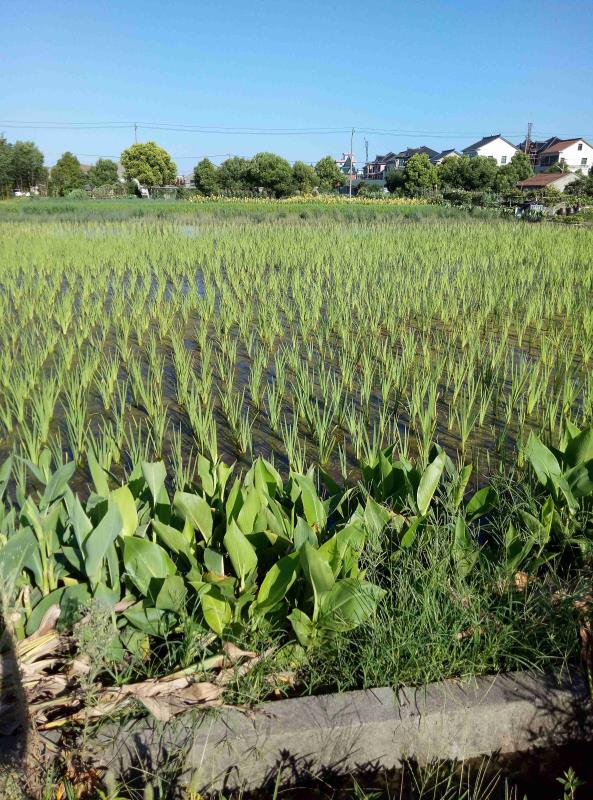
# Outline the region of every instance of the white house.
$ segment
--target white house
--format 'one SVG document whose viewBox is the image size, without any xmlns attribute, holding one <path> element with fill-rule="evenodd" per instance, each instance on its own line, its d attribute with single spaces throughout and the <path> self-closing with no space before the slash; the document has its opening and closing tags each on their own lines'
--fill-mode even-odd
<svg viewBox="0 0 593 800">
<path fill-rule="evenodd" d="M 519 152 L 515 146 L 498 134 L 485 137 L 479 141 L 463 149 L 463 154 L 472 157 L 481 156 L 494 158 L 499 166 L 504 165 L 510 162 L 515 153 Z"/>
<path fill-rule="evenodd" d="M 593 165 L 593 147 L 582 138 L 564 140 L 553 140 L 551 144 L 539 154 L 536 166 L 536 171 L 544 171 L 555 165 L 559 165 L 566 171 L 575 172 L 581 170 L 586 175 Z"/>
<path fill-rule="evenodd" d="M 442 151 L 429 159 L 433 165 L 438 165 L 442 163 L 445 158 L 450 158 L 452 157 L 456 158 L 461 157 L 461 153 L 453 148 Z"/>
</svg>

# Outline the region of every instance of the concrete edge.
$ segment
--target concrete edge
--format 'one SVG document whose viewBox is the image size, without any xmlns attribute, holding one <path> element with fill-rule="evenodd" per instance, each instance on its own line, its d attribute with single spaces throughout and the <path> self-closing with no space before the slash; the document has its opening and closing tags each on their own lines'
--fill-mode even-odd
<svg viewBox="0 0 593 800">
<path fill-rule="evenodd" d="M 281 769 L 283 783 L 289 784 L 302 777 L 356 774 L 381 769 L 396 769 L 409 757 L 422 764 L 437 759 L 467 759 L 499 753 L 519 753 L 538 747 L 558 747 L 572 742 L 593 740 L 593 708 L 584 671 L 575 668 L 561 676 L 521 672 L 433 683 L 420 687 L 382 688 L 269 702 L 247 712 L 229 708 L 215 713 L 193 712 L 181 715 L 165 726 L 149 719 L 106 724 L 92 737 L 95 762 L 128 779 L 136 771 L 157 774 L 164 764 L 175 765 L 177 772 L 200 792 L 233 788 L 256 789 L 272 783 Z"/>
</svg>

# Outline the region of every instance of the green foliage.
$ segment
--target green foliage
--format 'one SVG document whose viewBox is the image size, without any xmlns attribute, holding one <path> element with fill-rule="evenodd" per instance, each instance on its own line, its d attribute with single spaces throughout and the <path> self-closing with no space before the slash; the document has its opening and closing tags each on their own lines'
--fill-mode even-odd
<svg viewBox="0 0 593 800">
<path fill-rule="evenodd" d="M 302 161 L 296 161 L 293 166 L 293 182 L 297 191 L 303 193 L 309 193 L 318 185 L 318 176 L 313 167 Z"/>
<path fill-rule="evenodd" d="M 98 159 L 96 163 L 89 170 L 87 177 L 89 183 L 92 188 L 106 186 L 112 184 L 116 184 L 118 180 L 117 164 L 113 161 L 109 159 Z"/>
<path fill-rule="evenodd" d="M 383 190 L 383 186 L 372 182 L 367 182 L 363 181 L 358 184 L 356 191 L 356 196 L 361 197 L 373 197 L 377 198 L 382 196 L 384 194 Z"/>
<path fill-rule="evenodd" d="M 467 190 L 493 190 L 499 169 L 496 162 L 493 158 L 480 156 L 475 157 L 464 156 L 445 158 L 437 168 L 441 185 L 443 186 Z"/>
<path fill-rule="evenodd" d="M 227 484 L 231 469 L 200 457 L 201 488 L 176 492 L 172 504 L 164 487 L 163 464 L 143 462 L 130 483 L 112 490 L 94 463 L 95 492 L 84 507 L 67 486 L 75 465 L 69 462 L 55 472 L 35 473 L 45 486 L 39 501 L 27 498 L 19 515 L 19 524 L 7 530 L 0 548 L 0 576 L 15 608 L 15 629 L 32 633 L 52 603 L 63 608 L 98 600 L 112 608 L 123 599 L 127 602 L 118 626 L 123 643 L 129 636 L 128 625 L 157 636 L 174 633 L 179 622 L 189 613 L 219 636 L 241 636 L 272 619 L 289 640 L 294 636 L 305 646 L 319 644 L 362 623 L 372 612 L 384 593 L 360 576 L 359 562 L 366 536 L 363 519 L 339 517 L 328 527 L 327 500 L 321 500 L 310 476 L 293 474 L 285 485 L 272 465 L 260 458 L 228 491 Z"/>
<path fill-rule="evenodd" d="M 315 172 L 317 176 L 320 191 L 329 191 L 334 190 L 345 184 L 347 179 L 341 172 L 332 156 L 328 155 L 319 160 L 315 166 Z"/>
<path fill-rule="evenodd" d="M 27 191 L 32 187 L 37 184 L 45 177 L 44 160 L 43 154 L 33 142 L 29 141 L 16 141 L 12 148 L 12 164 L 13 184 L 15 189 L 21 191 Z"/>
<path fill-rule="evenodd" d="M 439 182 L 439 174 L 437 169 L 430 161 L 428 154 L 424 153 L 420 153 L 412 156 L 406 163 L 404 170 L 404 187 L 405 193 L 412 196 L 424 193 L 429 190 L 436 188 Z"/>
<path fill-rule="evenodd" d="M 249 161 L 236 155 L 223 161 L 218 170 L 218 179 L 221 190 L 230 194 L 237 192 L 245 191 L 250 188 L 248 179 Z"/>
<path fill-rule="evenodd" d="M 386 174 L 386 186 L 391 193 L 398 193 L 403 192 L 405 180 L 404 170 L 393 167 L 388 167 Z"/>
<path fill-rule="evenodd" d="M 65 152 L 56 163 L 56 165 L 51 169 L 50 178 L 50 194 L 57 196 L 63 196 L 69 193 L 71 190 L 81 188 L 84 182 L 84 178 L 78 158 L 70 152 Z"/>
<path fill-rule="evenodd" d="M 256 154 L 249 163 L 248 172 L 248 178 L 252 188 L 261 189 L 275 197 L 285 197 L 293 193 L 294 189 L 293 174 L 292 169 L 288 161 L 273 153 L 263 152 Z"/>
<path fill-rule="evenodd" d="M 14 190 L 21 192 L 28 192 L 32 187 L 47 179 L 47 171 L 43 164 L 44 160 L 43 155 L 33 142 L 27 141 L 18 141 L 13 144 L 9 143 L 4 136 L 0 136 L 0 196 L 6 196 Z"/>
<path fill-rule="evenodd" d="M 564 194 L 573 197 L 577 197 L 585 199 L 587 201 L 593 200 L 593 173 L 591 170 L 588 175 L 584 175 L 578 176 L 577 180 L 567 185 L 564 190 Z"/>
<path fill-rule="evenodd" d="M 509 164 L 504 165 L 499 168 L 495 180 L 495 188 L 498 192 L 509 193 L 516 190 L 518 182 L 524 180 L 533 174 L 530 157 L 526 154 L 522 152 L 517 152 L 512 158 Z"/>
<path fill-rule="evenodd" d="M 218 171 L 216 167 L 208 158 L 204 158 L 198 163 L 194 169 L 193 176 L 196 190 L 202 194 L 207 196 L 216 195 L 220 188 Z"/>
<path fill-rule="evenodd" d="M 136 143 L 122 152 L 120 160 L 125 172 L 126 180 L 136 179 L 144 186 L 149 187 L 167 185 L 173 183 L 176 177 L 176 166 L 168 152 L 154 142 L 150 141 L 145 143 Z"/>
<path fill-rule="evenodd" d="M 11 192 L 14 179 L 12 152 L 13 147 L 4 136 L 0 135 L 0 195 L 5 196 Z"/>
</svg>

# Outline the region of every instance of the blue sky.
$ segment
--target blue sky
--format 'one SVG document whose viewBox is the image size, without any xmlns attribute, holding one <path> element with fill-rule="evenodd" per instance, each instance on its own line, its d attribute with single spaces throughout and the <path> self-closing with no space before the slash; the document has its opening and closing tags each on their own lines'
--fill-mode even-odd
<svg viewBox="0 0 593 800">
<path fill-rule="evenodd" d="M 198 158 L 208 154 L 218 161 L 227 153 L 249 156 L 260 150 L 272 150 L 290 159 L 314 161 L 326 153 L 337 155 L 349 148 L 349 127 L 357 128 L 354 149 L 358 159 L 364 159 L 364 137 L 369 140 L 369 155 L 424 144 L 438 150 L 465 146 L 483 135 L 500 132 L 519 142 L 530 119 L 536 136 L 575 135 L 593 138 L 593 8 L 590 0 L 508 2 L 491 0 L 329 2 L 322 0 L 234 0 L 227 2 L 128 0 L 116 2 L 4 0 L 2 15 L 0 129 L 11 139 L 34 139 L 43 150 L 50 166 L 66 148 L 78 154 L 82 162 L 93 162 L 96 156 L 115 157 L 134 140 L 133 121 L 139 122 L 138 140 L 154 139 L 173 153 L 180 172 L 189 172 Z M 52 129 L 23 127 L 23 123 L 131 123 L 121 128 Z M 148 129 L 143 123 L 216 127 L 217 132 Z M 339 129 L 328 132 L 270 134 L 269 129 Z M 225 129 L 252 128 L 259 132 L 221 132 Z"/>
</svg>

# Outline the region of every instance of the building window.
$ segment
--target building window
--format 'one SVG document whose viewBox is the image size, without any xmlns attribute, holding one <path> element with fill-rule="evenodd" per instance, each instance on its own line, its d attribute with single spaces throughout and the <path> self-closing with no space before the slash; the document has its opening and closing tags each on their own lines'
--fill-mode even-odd
<svg viewBox="0 0 593 800">
<path fill-rule="evenodd" d="M 501 157 L 501 164 L 506 164 L 507 162 L 507 157 L 508 156 L 504 155 L 502 156 Z"/>
<path fill-rule="evenodd" d="M 587 164 L 587 158 L 585 157 L 581 159 L 581 164 L 582 166 L 586 166 Z"/>
<path fill-rule="evenodd" d="M 583 147 L 582 143 L 579 143 L 577 149 L 579 150 L 577 151 L 582 151 Z"/>
</svg>

